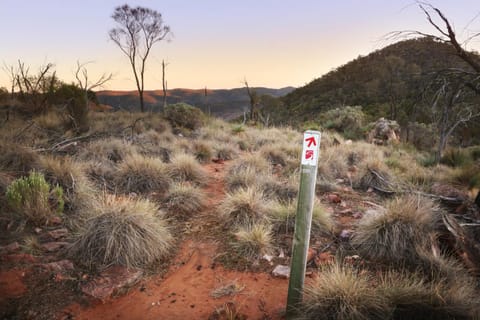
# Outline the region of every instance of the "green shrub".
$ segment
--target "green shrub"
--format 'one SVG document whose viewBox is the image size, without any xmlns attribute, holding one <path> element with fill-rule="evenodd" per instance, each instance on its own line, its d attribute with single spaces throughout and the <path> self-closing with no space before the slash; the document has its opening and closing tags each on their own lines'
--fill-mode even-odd
<svg viewBox="0 0 480 320">
<path fill-rule="evenodd" d="M 363 132 L 362 128 L 365 120 L 365 116 L 360 106 L 353 106 L 355 107 L 345 106 L 347 107 L 333 109 L 326 112 L 321 115 L 321 121 L 323 125 L 326 129 L 332 129 L 344 134 L 346 138 L 353 139 L 358 139 L 363 137 Z"/>
<path fill-rule="evenodd" d="M 205 116 L 201 110 L 193 106 L 189 105 L 185 103 L 178 103 L 176 104 L 169 105 L 165 108 L 164 113 L 165 117 L 170 123 L 174 127 L 178 127 L 193 130 L 200 128 L 204 124 L 205 120 Z"/>
<path fill-rule="evenodd" d="M 447 149 L 444 153 L 444 154 L 440 160 L 440 163 L 447 165 L 451 167 L 458 167 L 465 166 L 471 164 L 473 159 L 472 158 L 468 151 L 463 149 L 457 148 L 450 148 L 452 149 Z"/>
<path fill-rule="evenodd" d="M 25 217 L 29 221 L 36 225 L 48 224 L 51 219 L 57 215 L 62 213 L 64 205 L 63 198 L 63 189 L 57 186 L 52 189 L 45 179 L 42 173 L 32 171 L 28 177 L 19 178 L 11 183 L 6 192 L 7 201 L 10 207 L 19 215 Z"/>
</svg>

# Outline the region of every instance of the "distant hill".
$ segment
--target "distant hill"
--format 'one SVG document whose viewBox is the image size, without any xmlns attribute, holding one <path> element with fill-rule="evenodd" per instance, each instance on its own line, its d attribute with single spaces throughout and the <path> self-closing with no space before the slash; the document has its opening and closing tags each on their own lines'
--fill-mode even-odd
<svg viewBox="0 0 480 320">
<path fill-rule="evenodd" d="M 433 40 L 429 38 L 421 38 L 397 42 L 382 49 L 373 52 L 366 56 L 361 56 L 341 66 L 304 86 L 294 90 L 280 99 L 282 103 L 272 108 L 267 108 L 263 112 L 268 112 L 275 123 L 297 123 L 316 118 L 320 113 L 336 107 L 361 105 L 367 114 L 374 118 L 383 117 L 394 118 L 402 123 L 412 121 L 408 116 L 413 113 L 412 108 L 417 108 L 415 121 L 426 120 L 428 115 L 419 108 L 428 106 L 426 101 L 423 106 L 419 100 L 427 88 L 429 81 L 437 71 L 452 68 L 462 68 L 468 70 L 468 66 L 456 56 L 454 51 L 450 46 Z"/>
<path fill-rule="evenodd" d="M 212 115 L 218 116 L 227 119 L 231 119 L 240 116 L 244 110 L 248 110 L 249 106 L 249 98 L 245 88 L 236 88 L 234 89 L 218 89 L 208 90 L 206 98 L 204 89 L 176 89 L 168 90 L 167 95 L 167 103 L 171 104 L 180 102 L 184 102 L 197 107 L 208 113 L 210 111 Z M 138 95 L 137 91 L 99 91 L 96 93 L 98 101 L 102 104 L 109 105 L 116 109 L 138 110 Z M 163 103 L 163 93 L 160 89 L 153 91 L 144 91 L 144 97 L 146 110 L 161 110 Z M 269 95 L 275 97 L 280 97 L 289 93 L 295 89 L 294 87 L 287 87 L 279 89 L 274 89 L 261 87 L 251 88 L 256 91 L 258 95 Z"/>
</svg>

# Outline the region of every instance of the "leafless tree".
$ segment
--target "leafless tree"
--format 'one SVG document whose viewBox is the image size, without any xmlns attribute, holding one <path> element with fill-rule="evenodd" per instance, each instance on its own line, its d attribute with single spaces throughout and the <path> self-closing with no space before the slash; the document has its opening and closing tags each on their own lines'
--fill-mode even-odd
<svg viewBox="0 0 480 320">
<path fill-rule="evenodd" d="M 258 108 L 260 100 L 258 95 L 256 91 L 251 89 L 248 84 L 247 80 L 245 78 L 244 82 L 245 88 L 246 86 L 247 93 L 249 97 L 250 107 L 250 120 L 256 123 L 258 119 Z"/>
<path fill-rule="evenodd" d="M 57 83 L 56 72 L 52 70 L 54 66 L 52 63 L 48 63 L 39 67 L 37 75 L 31 75 L 29 67 L 19 60 L 18 63 L 18 70 L 16 80 L 16 85 L 18 89 L 20 99 L 26 101 L 29 105 L 31 111 L 36 112 L 41 112 L 45 111 L 48 105 L 48 94 L 53 92 Z"/>
<path fill-rule="evenodd" d="M 149 8 L 139 7 L 132 8 L 126 4 L 115 8 L 112 17 L 119 26 L 110 30 L 109 35 L 110 38 L 128 58 L 133 71 L 137 88 L 139 94 L 140 106 L 141 111 L 144 112 L 144 79 L 146 62 L 149 55 L 154 44 L 167 38 L 171 33 L 169 26 L 164 25 L 162 15 L 158 12 Z"/>
<path fill-rule="evenodd" d="M 459 126 L 466 124 L 476 118 L 480 117 L 480 111 L 477 104 L 465 99 L 469 94 L 467 90 L 476 95 L 480 95 L 480 57 L 476 54 L 472 53 L 465 49 L 467 44 L 475 38 L 480 36 L 480 32 L 476 32 L 466 38 L 463 42 L 459 40 L 452 24 L 441 10 L 426 2 L 416 1 L 417 5 L 425 15 L 427 20 L 430 24 L 436 30 L 435 34 L 415 30 L 397 31 L 389 33 L 386 38 L 389 39 L 397 39 L 401 37 L 428 37 L 451 46 L 454 50 L 455 54 L 466 64 L 467 68 L 454 68 L 438 72 L 435 81 L 435 90 L 431 107 L 433 122 L 437 128 L 439 143 L 437 148 L 436 157 L 438 163 L 447 144 L 448 139 Z"/>
<path fill-rule="evenodd" d="M 164 111 L 167 105 L 167 82 L 165 76 L 165 74 L 166 66 L 169 64 L 162 60 L 162 80 L 163 98 L 163 107 Z"/>
<path fill-rule="evenodd" d="M 88 91 L 90 91 L 103 86 L 106 83 L 112 79 L 113 75 L 111 74 L 103 74 L 96 80 L 92 82 L 88 76 L 88 71 L 86 65 L 91 62 L 81 63 L 77 60 L 77 68 L 75 72 L 75 76 L 77 81 L 78 86 L 84 91 L 85 97 L 86 108 L 88 109 Z"/>
</svg>

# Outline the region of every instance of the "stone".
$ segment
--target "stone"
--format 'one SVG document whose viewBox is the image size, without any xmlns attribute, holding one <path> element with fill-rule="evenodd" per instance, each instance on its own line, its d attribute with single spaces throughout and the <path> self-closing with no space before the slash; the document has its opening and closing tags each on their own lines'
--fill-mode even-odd
<svg viewBox="0 0 480 320">
<path fill-rule="evenodd" d="M 353 234 L 353 230 L 349 229 L 345 229 L 343 230 L 342 230 L 339 236 L 341 239 L 342 240 L 346 241 L 350 239 L 351 235 Z"/>
<path fill-rule="evenodd" d="M 123 266 L 112 266 L 85 284 L 81 286 L 82 293 L 105 302 L 109 298 L 120 290 L 130 287 L 136 283 L 144 273 L 140 270 L 134 269 L 129 269 Z"/>
<path fill-rule="evenodd" d="M 42 249 L 48 252 L 53 252 L 57 251 L 66 246 L 70 244 L 67 242 L 49 242 L 41 245 Z"/>
<path fill-rule="evenodd" d="M 341 201 L 341 199 L 339 195 L 335 194 L 328 194 L 327 197 L 328 200 L 333 203 L 340 203 Z"/>
<path fill-rule="evenodd" d="M 8 254 L 16 252 L 20 250 L 20 246 L 18 242 L 14 242 L 2 247 L 0 247 L 0 253 L 6 253 Z"/>
<path fill-rule="evenodd" d="M 47 271 L 65 273 L 63 272 L 74 270 L 74 266 L 72 262 L 69 260 L 62 260 L 53 262 L 50 263 L 40 264 L 39 267 Z"/>
<path fill-rule="evenodd" d="M 272 272 L 272 275 L 276 277 L 283 278 L 289 278 L 290 274 L 290 268 L 289 266 L 281 265 L 277 265 Z"/>
<path fill-rule="evenodd" d="M 48 234 L 52 239 L 57 240 L 58 240 L 67 236 L 68 235 L 68 231 L 66 228 L 63 228 L 54 230 L 48 232 Z"/>
</svg>

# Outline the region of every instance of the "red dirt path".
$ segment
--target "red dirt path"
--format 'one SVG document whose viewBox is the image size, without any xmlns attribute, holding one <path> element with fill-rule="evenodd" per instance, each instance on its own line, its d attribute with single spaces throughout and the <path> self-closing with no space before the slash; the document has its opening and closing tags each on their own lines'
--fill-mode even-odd
<svg viewBox="0 0 480 320">
<path fill-rule="evenodd" d="M 266 273 L 255 273 L 226 270 L 222 267 L 215 265 L 214 259 L 217 254 L 217 245 L 212 234 L 212 228 L 218 228 L 218 219 L 216 219 L 216 206 L 224 198 L 224 185 L 223 180 L 225 169 L 223 163 L 213 163 L 205 166 L 211 178 L 204 190 L 208 195 L 207 208 L 190 222 L 190 234 L 188 238 L 182 245 L 167 273 L 163 276 L 154 276 L 141 282 L 124 295 L 104 303 L 96 302 L 85 308 L 76 303 L 63 311 L 75 319 L 207 319 L 218 309 L 224 307 L 226 303 L 233 302 L 236 312 L 244 316 L 248 319 L 280 319 L 286 303 L 288 280 L 275 278 Z M 218 298 L 212 297 L 212 291 L 236 283 L 242 290 L 235 294 Z"/>
</svg>

